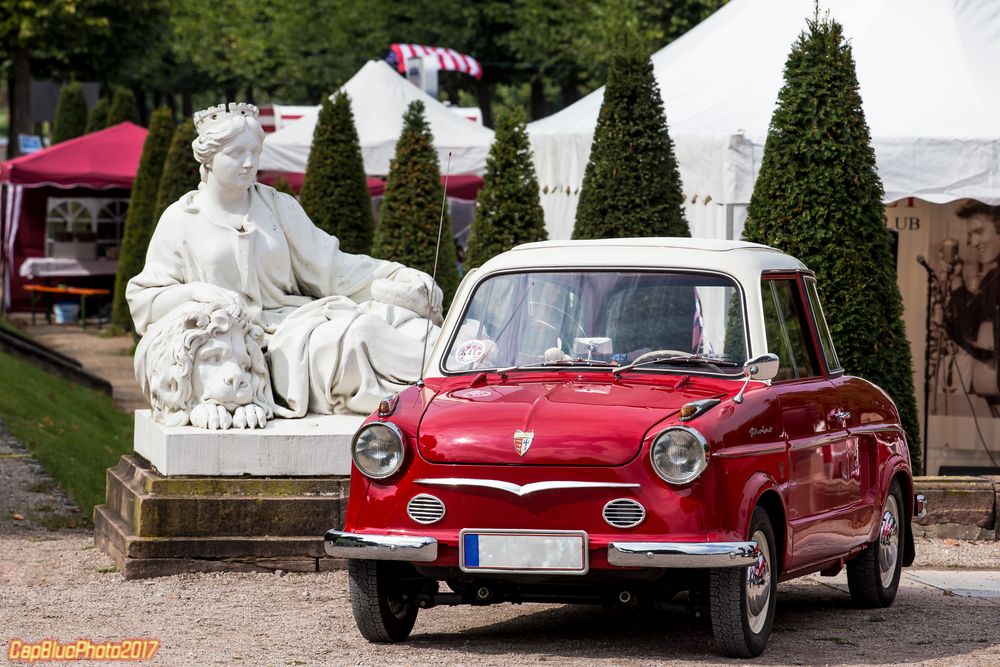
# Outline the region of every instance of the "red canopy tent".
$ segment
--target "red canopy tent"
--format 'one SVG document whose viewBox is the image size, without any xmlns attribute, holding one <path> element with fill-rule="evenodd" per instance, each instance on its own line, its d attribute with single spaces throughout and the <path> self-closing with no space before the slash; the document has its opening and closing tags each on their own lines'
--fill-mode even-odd
<svg viewBox="0 0 1000 667">
<path fill-rule="evenodd" d="M 0 163 L 0 183 L 3 189 L 0 210 L 0 274 L 3 278 L 3 310 L 26 306 L 28 299 L 22 288 L 24 281 L 18 270 L 27 259 L 45 257 L 47 204 L 48 197 L 128 197 L 137 171 L 147 131 L 142 127 L 127 122 L 57 144 L 37 152 Z M 84 275 L 113 275 L 118 262 L 108 259 L 86 268 Z M 81 274 L 65 273 L 58 275 L 75 276 Z"/>
</svg>

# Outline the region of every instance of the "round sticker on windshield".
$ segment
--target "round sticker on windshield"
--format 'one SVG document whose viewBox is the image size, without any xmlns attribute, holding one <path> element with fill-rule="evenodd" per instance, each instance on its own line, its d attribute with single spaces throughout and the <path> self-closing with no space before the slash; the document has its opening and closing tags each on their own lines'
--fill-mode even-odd
<svg viewBox="0 0 1000 667">
<path fill-rule="evenodd" d="M 455 351 L 455 357 L 458 362 L 462 364 L 469 364 L 477 362 L 486 354 L 487 350 L 486 342 L 480 340 L 474 339 L 465 342 Z"/>
</svg>

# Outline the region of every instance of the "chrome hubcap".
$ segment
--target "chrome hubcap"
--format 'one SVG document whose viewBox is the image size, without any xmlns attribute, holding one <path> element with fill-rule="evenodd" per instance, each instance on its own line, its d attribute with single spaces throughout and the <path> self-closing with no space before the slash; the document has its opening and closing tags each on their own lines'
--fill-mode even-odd
<svg viewBox="0 0 1000 667">
<path fill-rule="evenodd" d="M 750 628 L 755 634 L 760 632 L 766 621 L 771 589 L 771 578 L 770 555 L 767 541 L 762 531 L 756 531 L 751 539 L 759 546 L 760 552 L 757 562 L 747 568 L 746 577 L 746 588 L 745 595 Z"/>
<path fill-rule="evenodd" d="M 900 536 L 898 522 L 898 507 L 894 495 L 887 497 L 879 533 L 878 563 L 882 588 L 887 588 L 891 586 L 894 578 L 899 551 Z"/>
</svg>

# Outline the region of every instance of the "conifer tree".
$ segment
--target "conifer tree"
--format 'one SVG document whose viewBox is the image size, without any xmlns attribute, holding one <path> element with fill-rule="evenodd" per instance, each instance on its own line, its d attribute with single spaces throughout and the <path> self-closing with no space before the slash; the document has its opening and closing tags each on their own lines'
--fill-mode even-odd
<svg viewBox="0 0 1000 667">
<path fill-rule="evenodd" d="M 139 124 L 139 116 L 137 103 L 134 94 L 130 89 L 123 87 L 118 87 L 115 93 L 108 112 L 108 117 L 106 121 L 106 126 L 109 127 L 127 121 L 137 124 Z"/>
<path fill-rule="evenodd" d="M 669 135 L 663 105 L 651 62 L 632 32 L 625 34 L 610 64 L 607 83 L 581 190 L 573 235 L 574 239 L 656 236 L 691 236 L 683 211 L 683 194 L 672 141 Z"/>
<path fill-rule="evenodd" d="M 86 100 L 81 85 L 75 81 L 63 86 L 60 91 L 55 112 L 51 142 L 57 143 L 83 135 L 86 130 L 88 112 Z"/>
<path fill-rule="evenodd" d="M 895 274 L 890 235 L 885 226 L 882 185 L 877 173 L 875 156 L 863 110 L 852 52 L 839 23 L 815 16 L 794 44 L 785 66 L 784 81 L 771 122 L 760 171 L 748 209 L 744 238 L 776 247 L 800 259 L 817 274 L 819 291 L 839 359 L 847 373 L 868 379 L 885 389 L 896 402 L 908 439 L 914 471 L 921 469 L 919 435 L 911 355 L 902 320 L 902 301 Z"/>
<path fill-rule="evenodd" d="M 546 240 L 547 235 L 530 145 L 525 126 L 524 111 L 518 107 L 511 111 L 503 112 L 497 118 L 496 133 L 487 161 L 483 188 L 478 196 L 466 256 L 466 267 L 471 268 L 478 267 L 494 255 L 504 252 L 521 243 Z"/>
<path fill-rule="evenodd" d="M 165 161 L 157 192 L 156 203 L 152 218 L 153 228 L 166 208 L 178 200 L 186 193 L 197 189 L 200 182 L 199 166 L 193 155 L 192 144 L 197 135 L 193 122 L 186 120 L 178 125 L 174 131 Z"/>
<path fill-rule="evenodd" d="M 91 133 L 99 130 L 104 129 L 108 126 L 108 117 L 110 109 L 110 102 L 107 97 L 102 96 L 96 102 L 89 112 L 87 122 L 86 133 Z"/>
<path fill-rule="evenodd" d="M 337 93 L 332 100 L 328 98 L 323 101 L 313 139 L 300 200 L 304 209 L 315 225 L 338 238 L 343 250 L 353 253 L 370 253 L 374 228 L 371 205 L 358 137 L 349 97 L 344 93 Z"/>
<path fill-rule="evenodd" d="M 149 241 L 156 222 L 154 216 L 158 191 L 164 165 L 174 131 L 173 114 L 167 107 L 162 107 L 153 112 L 148 133 L 145 140 L 139 166 L 131 192 L 130 202 L 126 218 L 112 304 L 112 326 L 118 331 L 133 331 L 134 327 L 125 296 L 125 289 L 128 281 L 142 270 Z"/>
<path fill-rule="evenodd" d="M 434 267 L 443 192 L 440 177 L 440 170 L 431 132 L 424 115 L 424 104 L 414 100 L 405 112 L 403 130 L 397 143 L 395 156 L 391 163 L 380 212 L 380 219 L 374 235 L 373 255 L 431 273 Z M 448 212 L 445 206 L 437 275 L 437 282 L 444 294 L 444 303 L 447 308 L 458 285 L 458 275 L 455 245 Z"/>
</svg>

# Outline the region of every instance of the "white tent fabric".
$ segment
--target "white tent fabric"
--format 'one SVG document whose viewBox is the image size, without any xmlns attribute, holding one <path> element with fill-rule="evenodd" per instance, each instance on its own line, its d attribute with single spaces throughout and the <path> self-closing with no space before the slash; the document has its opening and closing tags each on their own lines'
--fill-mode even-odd
<svg viewBox="0 0 1000 667">
<path fill-rule="evenodd" d="M 843 25 L 853 50 L 864 108 L 888 202 L 911 196 L 938 203 L 969 197 L 993 204 L 1000 203 L 1000 3 L 995 0 L 820 0 L 821 10 Z M 814 0 L 733 0 L 652 58 L 678 160 L 692 233 L 699 236 L 737 236 L 742 226 L 732 220 L 744 215 L 761 161 L 770 118 L 783 80 L 784 65 L 793 43 L 814 13 Z M 578 196 L 603 95 L 603 87 L 562 111 L 529 125 L 550 238 L 566 238 L 571 234 Z"/>
<path fill-rule="evenodd" d="M 493 139 L 493 131 L 460 116 L 401 76 L 383 61 L 369 61 L 340 89 L 349 94 L 360 142 L 366 175 L 388 175 L 390 162 L 394 155 L 396 142 L 402 130 L 403 115 L 411 101 L 422 100 L 425 106 L 425 115 L 433 135 L 441 169 L 444 170 L 451 152 L 451 174 L 483 174 L 489 149 Z M 304 174 L 320 107 L 315 107 L 300 119 L 265 137 L 260 165 L 260 170 Z"/>
</svg>

